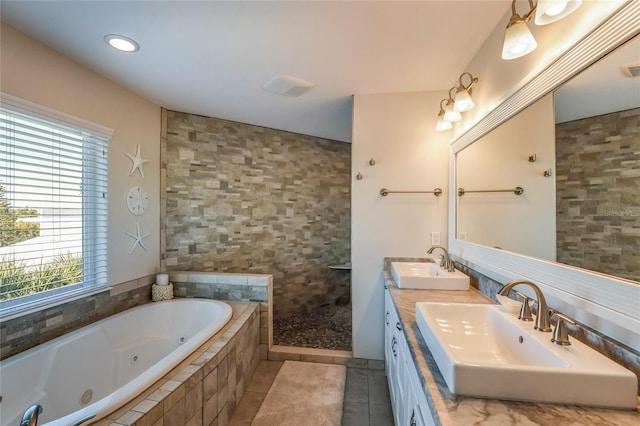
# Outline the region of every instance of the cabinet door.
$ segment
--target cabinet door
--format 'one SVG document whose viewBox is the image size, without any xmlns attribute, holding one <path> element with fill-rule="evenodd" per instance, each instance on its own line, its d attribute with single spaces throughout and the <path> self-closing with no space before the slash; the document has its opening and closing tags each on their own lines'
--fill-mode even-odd
<svg viewBox="0 0 640 426">
<path fill-rule="evenodd" d="M 408 356 L 407 359 L 407 365 L 408 379 L 407 383 L 408 387 L 408 394 L 411 394 L 412 405 L 409 409 L 409 419 L 407 424 L 410 426 L 431 426 L 436 424 L 429 408 L 413 359 Z"/>
<path fill-rule="evenodd" d="M 404 405 L 403 388 L 404 384 L 401 380 L 401 375 L 404 374 L 405 367 L 401 349 L 401 343 L 404 338 L 402 334 L 398 330 L 399 319 L 392 300 L 388 290 L 386 290 L 385 297 L 385 364 L 394 418 L 396 424 L 402 424 L 401 421 Z"/>
<path fill-rule="evenodd" d="M 385 366 L 393 412 L 394 421 L 397 426 L 429 426 L 436 425 L 430 410 L 412 357 L 394 304 L 389 290 L 385 286 L 385 340 Z"/>
<path fill-rule="evenodd" d="M 384 319 L 385 323 L 384 330 L 385 335 L 384 342 L 385 364 L 385 369 L 388 377 L 391 369 L 390 363 L 392 362 L 393 358 L 391 350 L 391 344 L 393 335 L 391 318 L 391 314 L 390 310 L 394 307 L 391 303 L 389 291 L 385 286 L 385 299 L 384 310 L 385 308 Z"/>
<path fill-rule="evenodd" d="M 424 426 L 420 422 L 416 413 L 417 409 L 417 405 L 416 396 L 411 387 L 408 387 L 407 398 L 406 414 L 405 415 L 406 421 L 403 425 L 412 426 Z"/>
</svg>

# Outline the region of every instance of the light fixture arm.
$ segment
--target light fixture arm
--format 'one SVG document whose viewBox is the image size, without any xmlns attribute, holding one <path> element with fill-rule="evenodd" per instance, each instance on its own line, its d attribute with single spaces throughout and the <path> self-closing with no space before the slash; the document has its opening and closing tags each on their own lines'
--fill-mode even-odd
<svg viewBox="0 0 640 426">
<path fill-rule="evenodd" d="M 474 76 L 472 74 L 468 72 L 464 72 L 459 78 L 459 86 L 457 89 L 458 91 L 463 90 L 465 90 L 471 93 L 471 88 L 474 84 L 478 82 L 480 80 L 476 77 L 472 77 Z M 469 83 L 466 87 L 463 83 L 462 80 L 465 75 L 469 75 L 470 81 Z"/>
<path fill-rule="evenodd" d="M 445 99 L 442 99 L 440 102 L 440 111 L 439 116 L 441 112 L 441 114 L 444 114 L 444 108 L 442 104 L 443 102 L 447 102 L 449 100 Z"/>
<path fill-rule="evenodd" d="M 455 87 L 451 87 L 448 93 L 449 98 L 447 100 L 447 105 L 455 103 L 454 102 L 455 93 L 452 97 L 451 92 L 453 90 L 457 90 L 457 88 Z"/>
<path fill-rule="evenodd" d="M 512 0 L 512 3 L 511 7 L 512 11 L 512 15 L 508 24 L 507 28 L 514 24 L 518 22 L 529 22 L 532 18 L 536 11 L 537 7 L 537 0 L 535 4 L 534 4 L 533 0 L 528 0 L 530 8 L 529 12 L 521 16 L 517 14 L 516 7 L 516 0 Z"/>
</svg>

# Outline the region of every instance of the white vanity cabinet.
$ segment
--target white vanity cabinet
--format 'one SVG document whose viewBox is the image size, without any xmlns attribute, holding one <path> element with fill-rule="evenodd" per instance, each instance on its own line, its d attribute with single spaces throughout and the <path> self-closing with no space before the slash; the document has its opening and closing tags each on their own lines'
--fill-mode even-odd
<svg viewBox="0 0 640 426">
<path fill-rule="evenodd" d="M 403 354 L 406 353 L 406 342 L 402 333 L 400 321 L 388 289 L 385 289 L 385 296 L 385 367 L 395 423 L 399 425 L 403 424 L 400 414 L 403 414 L 395 407 L 402 407 L 405 403 L 405 394 L 406 390 L 400 385 L 407 380 L 402 376 L 406 375 L 406 369 L 404 365 L 404 358 Z"/>
<path fill-rule="evenodd" d="M 408 421 L 405 423 L 410 426 L 427 426 L 436 425 L 432 415 L 423 390 L 419 376 L 412 358 L 408 352 L 406 361 L 407 371 L 407 376 L 409 380 L 407 393 L 407 406 L 406 410 L 408 414 Z"/>
<path fill-rule="evenodd" d="M 389 388 L 395 426 L 426 426 L 435 424 L 430 412 L 422 386 L 403 331 L 401 323 L 389 290 L 385 286 L 385 366 Z"/>
</svg>

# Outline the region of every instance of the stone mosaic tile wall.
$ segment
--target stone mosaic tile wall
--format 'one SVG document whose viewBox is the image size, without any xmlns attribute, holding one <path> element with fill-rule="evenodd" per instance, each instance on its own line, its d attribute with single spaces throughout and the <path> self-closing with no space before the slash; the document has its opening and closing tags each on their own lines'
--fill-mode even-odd
<svg viewBox="0 0 640 426">
<path fill-rule="evenodd" d="M 328 269 L 329 265 L 346 263 L 350 260 L 350 144 L 301 135 L 250 125 L 166 110 L 164 120 L 166 127 L 162 138 L 161 190 L 162 262 L 168 271 L 208 271 L 269 274 L 274 278 L 274 317 L 311 309 L 324 304 L 332 304 L 349 294 L 349 275 Z"/>
<path fill-rule="evenodd" d="M 113 296 L 109 290 L 52 307 L 44 309 L 12 319 L 4 320 L 0 323 L 0 359 L 10 357 L 28 349 L 56 338 L 92 323 L 125 310 L 151 301 L 150 287 L 153 282 L 153 276 L 149 276 L 134 281 L 142 281 L 143 286 L 139 287 L 140 283 L 134 283 L 134 289 Z M 123 283 L 125 287 L 130 283 Z"/>
<path fill-rule="evenodd" d="M 634 280 L 640 282 L 640 108 L 560 124 L 556 125 L 557 256 L 558 262 Z"/>
</svg>

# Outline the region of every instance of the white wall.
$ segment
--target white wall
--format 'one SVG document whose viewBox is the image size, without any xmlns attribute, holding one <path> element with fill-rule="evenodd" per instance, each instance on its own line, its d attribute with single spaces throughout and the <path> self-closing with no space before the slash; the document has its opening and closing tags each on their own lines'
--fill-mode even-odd
<svg viewBox="0 0 640 426">
<path fill-rule="evenodd" d="M 1 43 L 2 61 L 0 67 L 0 88 L 3 92 L 115 130 L 109 146 L 108 233 L 108 284 L 112 285 L 151 274 L 159 269 L 160 172 L 160 107 L 130 92 L 121 86 L 101 76 L 52 50 L 2 22 L 1 31 Z M 145 215 L 138 217 L 143 233 L 152 233 L 144 242 L 149 251 L 144 251 L 138 246 L 131 255 L 127 254 L 133 241 L 125 232 L 135 233 L 136 218 L 126 208 L 126 196 L 129 188 L 140 185 L 150 197 L 149 209 Z M 141 144 L 142 158 L 152 160 L 144 165 L 144 179 L 137 173 L 129 177 L 131 162 L 123 152 L 135 154 L 136 144 Z"/>
<path fill-rule="evenodd" d="M 520 186 L 525 192 L 518 196 L 513 193 L 470 193 L 457 197 L 457 218 L 456 229 L 458 238 L 491 247 L 497 246 L 509 251 L 548 260 L 555 261 L 556 243 L 555 210 L 555 175 L 544 177 L 544 170 L 555 170 L 555 136 L 553 95 L 549 94 L 457 154 L 456 159 L 457 186 L 469 190 L 504 189 Z M 529 162 L 528 157 L 535 154 L 536 162 Z M 465 239 L 460 233 L 466 233 Z"/>
<path fill-rule="evenodd" d="M 352 208 L 352 291 L 354 356 L 373 359 L 383 359 L 383 257 L 423 257 L 431 245 L 430 232 L 440 232 L 442 245 L 446 245 L 447 222 L 447 189 L 449 132 L 435 133 L 436 114 L 440 99 L 446 94 L 433 92 L 396 94 L 354 95 L 353 117 L 351 210 Z M 381 187 L 393 190 L 432 190 L 436 187 L 443 188 L 444 194 L 439 197 L 429 194 L 391 194 L 385 197 L 379 194 Z M 371 158 L 377 163 L 373 166 L 368 165 Z M 355 179 L 358 173 L 362 173 L 362 180 Z"/>
<path fill-rule="evenodd" d="M 454 125 L 454 138 L 458 137 L 469 129 L 540 72 L 621 6 L 627 0 L 609 0 L 605 1 L 585 1 L 574 13 L 559 21 L 545 26 L 537 26 L 531 21 L 528 25 L 538 44 L 537 49 L 523 57 L 507 61 L 501 59 L 501 55 L 505 29 L 511 15 L 510 8 L 471 61 L 464 70 L 479 78 L 479 83 L 473 86 L 473 99 L 477 107 L 463 114 L 463 119 Z M 529 10 L 528 1 L 520 0 L 517 3 L 517 10 L 521 15 Z"/>
<path fill-rule="evenodd" d="M 510 9 L 465 70 L 451 70 L 452 74 L 468 71 L 481 79 L 472 91 L 476 108 L 463 114 L 463 120 L 455 125 L 454 132 L 434 133 L 437 106 L 446 93 L 417 93 L 355 96 L 353 110 L 352 189 L 352 276 L 354 356 L 383 359 L 383 309 L 382 264 L 384 256 L 421 256 L 430 245 L 430 231 L 440 230 L 443 246 L 447 243 L 445 236 L 448 192 L 446 183 L 448 146 L 451 136 L 459 137 L 612 13 L 623 4 L 624 0 L 584 2 L 578 11 L 561 21 L 542 27 L 529 25 L 540 46 L 532 54 L 513 61 L 504 61 L 500 59 L 504 30 L 511 14 Z M 380 197 L 378 192 L 383 186 L 392 189 L 430 189 L 440 185 L 446 192 L 440 199 L 435 200 L 428 196 L 391 195 L 387 197 Z M 526 12 L 528 2 L 520 0 L 517 7 L 520 13 Z M 377 166 L 368 166 L 368 160 L 373 157 Z M 359 171 L 364 178 L 360 181 L 354 178 Z"/>
</svg>

